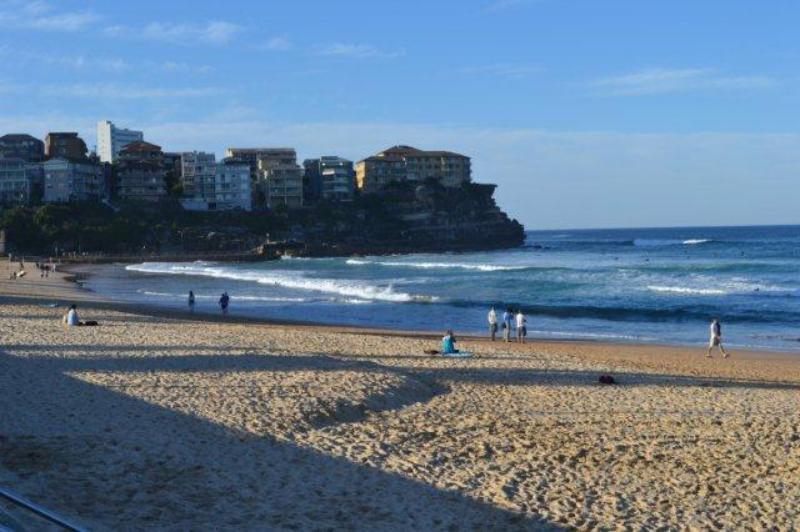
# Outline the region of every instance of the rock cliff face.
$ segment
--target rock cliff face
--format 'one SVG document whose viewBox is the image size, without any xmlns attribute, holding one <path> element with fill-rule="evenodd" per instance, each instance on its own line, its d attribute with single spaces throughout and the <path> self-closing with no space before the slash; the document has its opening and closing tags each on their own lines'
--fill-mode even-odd
<svg viewBox="0 0 800 532">
<path fill-rule="evenodd" d="M 380 195 L 363 198 L 349 208 L 356 219 L 348 222 L 340 219 L 338 228 L 330 223 L 310 223 L 305 226 L 302 239 L 306 244 L 304 253 L 311 255 L 350 254 L 373 254 L 418 251 L 457 251 L 507 248 L 522 245 L 524 241 L 524 228 L 500 209 L 493 198 L 495 185 L 466 184 L 458 188 L 446 188 L 431 181 L 421 184 L 399 183 L 391 186 Z"/>
<path fill-rule="evenodd" d="M 200 258 L 210 256 L 268 258 L 288 254 L 310 256 L 476 250 L 515 247 L 524 243 L 524 228 L 500 210 L 493 199 L 494 185 L 466 184 L 458 188 L 445 188 L 433 180 L 423 183 L 395 183 L 381 193 L 362 196 L 349 203 L 323 203 L 300 209 L 263 212 L 226 211 L 222 212 L 186 212 L 176 204 L 126 204 L 116 211 L 103 204 L 82 203 L 16 208 L 0 213 L 0 228 L 7 228 L 12 251 L 50 255 L 95 255 L 100 260 L 134 256 Z"/>
</svg>

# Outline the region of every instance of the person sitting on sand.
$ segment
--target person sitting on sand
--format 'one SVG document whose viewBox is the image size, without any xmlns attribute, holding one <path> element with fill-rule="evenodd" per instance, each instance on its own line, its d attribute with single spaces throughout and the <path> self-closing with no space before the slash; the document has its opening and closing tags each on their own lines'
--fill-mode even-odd
<svg viewBox="0 0 800 532">
<path fill-rule="evenodd" d="M 81 325 L 78 315 L 76 305 L 72 304 L 69 308 L 67 313 L 64 315 L 63 320 L 64 324 L 69 327 L 77 326 Z"/>
<path fill-rule="evenodd" d="M 459 350 L 455 348 L 456 339 L 452 331 L 453 330 L 448 330 L 442 340 L 442 354 L 452 354 L 459 353 Z"/>
<path fill-rule="evenodd" d="M 718 347 L 723 355 L 723 358 L 728 358 L 729 354 L 725 350 L 722 344 L 721 335 L 721 326 L 719 318 L 714 318 L 711 323 L 710 328 L 710 336 L 709 345 L 706 357 L 708 358 L 712 358 L 711 352 L 714 347 Z"/>
<path fill-rule="evenodd" d="M 496 333 L 498 329 L 498 325 L 496 312 L 494 307 L 491 307 L 487 317 L 488 319 L 491 341 L 495 341 L 496 337 Z"/>
</svg>

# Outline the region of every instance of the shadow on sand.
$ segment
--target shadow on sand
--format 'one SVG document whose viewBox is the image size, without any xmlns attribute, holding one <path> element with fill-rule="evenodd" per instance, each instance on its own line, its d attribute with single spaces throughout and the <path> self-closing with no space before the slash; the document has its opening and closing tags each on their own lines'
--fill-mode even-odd
<svg viewBox="0 0 800 532">
<path fill-rule="evenodd" d="M 20 379 L 26 386 L 14 386 L 15 393 L 0 394 L 0 461 L 12 488 L 87 525 L 102 529 L 197 528 L 232 529 L 452 529 L 554 529 L 556 525 L 475 500 L 454 491 L 440 490 L 420 482 L 283 441 L 242 432 L 70 377 L 67 372 L 92 371 L 135 372 L 182 371 L 287 371 L 313 368 L 326 371 L 388 369 L 374 364 L 342 361 L 328 357 L 238 356 L 203 356 L 48 358 L 14 356 L 13 351 L 36 351 L 36 346 L 22 346 L 0 355 L 0 385 Z"/>
</svg>

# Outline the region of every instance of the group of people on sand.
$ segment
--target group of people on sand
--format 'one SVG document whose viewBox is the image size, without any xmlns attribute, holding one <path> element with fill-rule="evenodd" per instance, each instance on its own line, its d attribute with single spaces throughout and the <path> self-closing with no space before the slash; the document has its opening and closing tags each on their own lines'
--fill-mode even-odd
<svg viewBox="0 0 800 532">
<path fill-rule="evenodd" d="M 508 307 L 503 314 L 502 321 L 498 323 L 498 317 L 495 307 L 491 307 L 487 316 L 489 327 L 489 334 L 491 341 L 495 341 L 500 326 L 502 326 L 504 340 L 509 343 L 512 337 L 511 333 L 512 329 L 515 331 L 517 342 L 524 343 L 527 335 L 527 318 L 521 309 L 514 310 Z M 710 338 L 706 358 L 712 358 L 712 350 L 718 347 L 724 359 L 730 356 L 723 347 L 722 340 L 722 330 L 719 318 L 713 318 L 710 325 Z M 442 349 L 441 353 L 446 355 L 459 353 L 455 346 L 456 338 L 453 331 L 449 329 L 442 338 Z"/>
<path fill-rule="evenodd" d="M 515 330 L 516 338 L 517 342 L 524 343 L 527 335 L 527 318 L 521 309 L 514 310 L 508 307 L 503 314 L 501 324 L 503 331 L 503 337 L 506 342 L 510 342 L 512 337 L 512 329 Z M 495 307 L 491 307 L 487 317 L 489 326 L 490 340 L 495 341 L 499 326 L 497 313 Z"/>
</svg>

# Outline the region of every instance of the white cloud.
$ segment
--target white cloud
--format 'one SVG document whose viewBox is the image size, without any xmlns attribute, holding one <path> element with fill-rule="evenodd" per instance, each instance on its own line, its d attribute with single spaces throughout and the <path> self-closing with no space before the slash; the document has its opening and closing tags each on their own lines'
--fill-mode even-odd
<svg viewBox="0 0 800 532">
<path fill-rule="evenodd" d="M 73 84 L 69 85 L 48 85 L 40 87 L 40 91 L 43 95 L 79 98 L 104 99 L 108 100 L 119 99 L 125 100 L 146 99 L 192 98 L 212 96 L 222 94 L 225 90 L 215 87 L 180 87 L 176 88 L 156 87 L 140 87 L 121 84 Z"/>
<path fill-rule="evenodd" d="M 99 16 L 90 11 L 60 11 L 47 2 L 36 0 L 32 1 L 24 0 L 7 0 L 0 3 L 0 26 L 9 28 L 48 31 L 74 32 L 83 30 L 100 20 Z"/>
<path fill-rule="evenodd" d="M 287 51 L 293 49 L 293 43 L 285 36 L 277 36 L 270 39 L 265 43 L 258 48 L 271 51 Z"/>
<path fill-rule="evenodd" d="M 224 45 L 233 40 L 242 30 L 241 26 L 227 21 L 218 20 L 200 24 L 154 22 L 150 22 L 142 28 L 135 28 L 118 25 L 108 26 L 103 31 L 107 36 L 132 38 L 190 46 L 199 44 L 216 45 Z"/>
<path fill-rule="evenodd" d="M 496 64 L 461 68 L 460 72 L 467 75 L 500 77 L 510 79 L 519 79 L 524 78 L 541 73 L 545 69 L 535 65 L 515 64 L 500 63 Z"/>
<path fill-rule="evenodd" d="M 119 73 L 130 70 L 133 66 L 123 59 L 117 58 L 89 57 L 80 53 L 65 55 L 55 53 L 30 50 L 13 50 L 9 47 L 0 47 L 0 55 L 5 65 L 22 65 L 27 68 L 33 65 L 43 65 L 49 67 L 56 67 L 82 71 L 90 69 L 96 69 L 108 72 Z"/>
<path fill-rule="evenodd" d="M 323 56 L 331 56 L 355 58 L 394 58 L 404 55 L 403 51 L 388 52 L 371 45 L 365 44 L 341 43 L 334 43 L 317 47 L 316 54 Z"/>
<path fill-rule="evenodd" d="M 158 66 L 159 69 L 168 72 L 183 73 L 206 74 L 212 71 L 212 67 L 208 65 L 193 65 L 185 62 L 165 61 Z"/>
<path fill-rule="evenodd" d="M 590 87 L 608 95 L 644 95 L 705 90 L 748 90 L 769 88 L 777 84 L 775 79 L 764 76 L 728 76 L 720 74 L 716 69 L 706 68 L 688 68 L 682 69 L 650 68 L 623 75 L 603 78 L 595 80 L 589 83 Z"/>
</svg>

